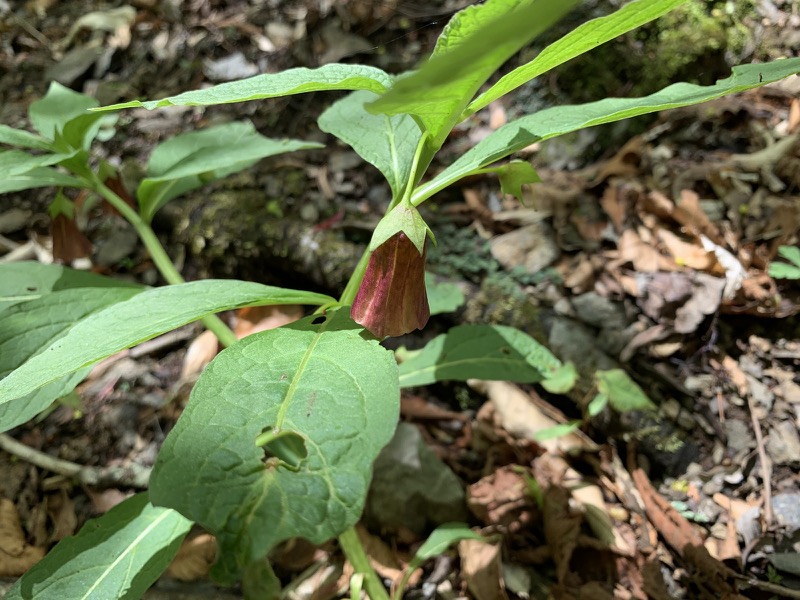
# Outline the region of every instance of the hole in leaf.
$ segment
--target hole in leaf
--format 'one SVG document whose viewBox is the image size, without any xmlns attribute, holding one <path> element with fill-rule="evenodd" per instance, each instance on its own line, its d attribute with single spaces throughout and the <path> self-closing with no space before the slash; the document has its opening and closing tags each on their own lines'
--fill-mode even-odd
<svg viewBox="0 0 800 600">
<path fill-rule="evenodd" d="M 265 453 L 264 462 L 269 466 L 283 466 L 290 470 L 295 471 L 299 470 L 302 461 L 307 457 L 308 453 L 304 436 L 295 432 L 287 430 L 278 430 L 271 426 L 266 426 L 255 440 L 256 445 L 262 447 Z"/>
<path fill-rule="evenodd" d="M 507 355 L 507 356 L 512 354 L 512 350 L 508 347 L 501 347 L 500 350 L 502 354 Z"/>
<path fill-rule="evenodd" d="M 318 325 L 323 323 L 327 320 L 325 316 L 319 316 L 312 320 L 312 325 Z"/>
<path fill-rule="evenodd" d="M 27 286 L 26 290 L 29 292 L 33 292 L 37 291 L 37 287 L 35 286 Z"/>
</svg>

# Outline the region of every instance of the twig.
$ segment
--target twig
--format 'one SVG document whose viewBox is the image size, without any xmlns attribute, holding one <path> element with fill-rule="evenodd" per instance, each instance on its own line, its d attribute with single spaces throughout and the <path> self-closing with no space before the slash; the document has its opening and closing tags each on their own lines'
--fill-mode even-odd
<svg viewBox="0 0 800 600">
<path fill-rule="evenodd" d="M 143 489 L 148 487 L 151 469 L 133 463 L 128 466 L 94 467 L 86 467 L 73 462 L 53 457 L 19 442 L 6 434 L 0 434 L 0 449 L 20 458 L 36 466 L 73 479 L 84 485 L 98 487 L 122 486 Z"/>
<path fill-rule="evenodd" d="M 771 482 L 771 463 L 766 451 L 760 424 L 756 416 L 752 396 L 748 393 L 748 405 L 752 423 L 756 439 L 757 449 L 761 466 L 763 485 L 764 515 L 764 523 L 765 527 L 769 527 L 773 523 Z"/>
</svg>

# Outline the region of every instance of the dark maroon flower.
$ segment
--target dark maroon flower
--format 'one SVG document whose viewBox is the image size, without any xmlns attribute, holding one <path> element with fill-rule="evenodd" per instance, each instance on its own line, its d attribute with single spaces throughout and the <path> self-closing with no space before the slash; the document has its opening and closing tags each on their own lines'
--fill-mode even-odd
<svg viewBox="0 0 800 600">
<path fill-rule="evenodd" d="M 362 281 L 351 308 L 351 318 L 379 338 L 402 335 L 424 327 L 430 317 L 430 312 L 425 284 L 426 242 L 421 254 L 404 232 L 398 232 L 378 247 L 371 255 Z"/>
<path fill-rule="evenodd" d="M 62 212 L 52 219 L 51 231 L 52 235 L 53 251 L 54 261 L 68 264 L 77 259 L 91 256 L 92 252 L 92 244 L 84 234 L 80 231 L 75 220 Z"/>
</svg>

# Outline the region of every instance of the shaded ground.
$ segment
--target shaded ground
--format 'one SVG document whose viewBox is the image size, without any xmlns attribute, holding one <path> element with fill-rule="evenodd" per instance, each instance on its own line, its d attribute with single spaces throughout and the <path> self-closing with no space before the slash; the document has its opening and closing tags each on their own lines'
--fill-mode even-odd
<svg viewBox="0 0 800 600">
<path fill-rule="evenodd" d="M 404 426 L 379 463 L 362 534 L 382 576 L 393 581 L 430 527 L 459 517 L 487 534 L 503 534 L 497 545 L 462 544 L 415 575 L 408 593 L 415 597 L 546 598 L 800 597 L 800 487 L 800 374 L 800 285 L 766 274 L 781 245 L 797 246 L 800 227 L 800 86 L 796 78 L 747 95 L 663 115 L 634 129 L 595 130 L 525 152 L 544 179 L 531 190 L 535 210 L 501 195 L 495 179 L 473 179 L 447 194 L 430 216 L 441 245 L 429 258 L 432 270 L 465 288 L 468 302 L 452 317 L 440 317 L 422 334 L 401 341 L 413 348 L 454 322 L 490 321 L 517 325 L 578 366 L 582 377 L 578 393 L 568 399 L 501 382 L 438 386 L 404 396 Z M 281 3 L 276 7 L 233 2 L 137 3 L 132 7 L 32 1 L 12 9 L 1 2 L 0 122 L 22 126 L 27 105 L 43 93 L 51 76 L 108 102 L 170 94 L 234 76 L 355 58 L 395 72 L 409 67 L 431 47 L 445 17 L 460 5 Z M 180 131 L 234 118 L 250 118 L 263 133 L 326 141 L 327 149 L 260 162 L 258 167 L 174 204 L 156 224 L 186 277 L 230 276 L 338 292 L 387 199 L 389 190 L 355 155 L 316 130 L 313 120 L 336 95 L 318 95 L 202 110 L 129 111 L 120 118 L 121 134 L 102 151 L 135 181 L 153 144 Z M 105 361 L 79 389 L 79 397 L 11 434 L 24 448 L 5 442 L 0 457 L 0 524 L 21 520 L 20 540 L 32 548 L 45 549 L 118 501 L 142 481 L 198 373 L 215 351 L 214 341 L 191 326 Z M 606 409 L 576 433 L 538 444 L 532 439 L 539 430 L 579 415 L 592 396 L 596 369 L 625 368 L 659 407 L 656 412 L 617 414 Z M 334 598 L 350 575 L 334 545 L 314 549 L 299 541 L 274 554 L 275 569 L 297 598 Z M 95 246 L 89 265 L 99 272 L 158 283 L 155 270 L 125 225 L 97 209 L 86 212 L 85 231 Z M 2 198 L 0 239 L 12 256 L 53 260 L 45 191 Z M 214 553 L 213 539 L 197 531 L 170 573 L 186 585 L 165 579 L 158 597 L 226 597 L 203 580 Z M 528 88 L 463 124 L 448 143 L 443 160 L 464 150 L 509 118 L 544 102 L 545 91 Z M 799 19 L 788 4 L 764 2 L 750 25 L 762 42 L 760 57 L 787 55 L 797 49 Z M 228 315 L 241 331 L 280 325 L 298 316 L 287 310 Z M 63 475 L 63 464 L 46 464 L 24 447 L 80 465 L 123 469 L 91 472 L 100 482 Z M 17 575 L 38 553 L 34 550 L 13 561 L 0 542 L 0 566 Z M 104 11 L 89 28 L 78 27 L 89 9 Z M 416 447 L 423 473 L 402 462 Z M 297 243 L 312 235 L 318 251 Z M 610 136 L 626 142 L 617 146 L 601 143 Z"/>
</svg>

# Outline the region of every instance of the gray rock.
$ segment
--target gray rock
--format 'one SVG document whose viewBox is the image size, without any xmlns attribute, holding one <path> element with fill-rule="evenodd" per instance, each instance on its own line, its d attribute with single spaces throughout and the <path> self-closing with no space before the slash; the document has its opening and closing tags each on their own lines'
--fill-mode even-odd
<svg viewBox="0 0 800 600">
<path fill-rule="evenodd" d="M 464 491 L 460 480 L 435 454 L 426 444 L 415 426 L 401 422 L 393 439 L 375 461 L 373 478 L 365 509 L 365 518 L 369 526 L 379 530 L 387 529 L 407 528 L 421 535 L 427 529 L 446 522 L 467 520 L 467 513 Z"/>
</svg>

